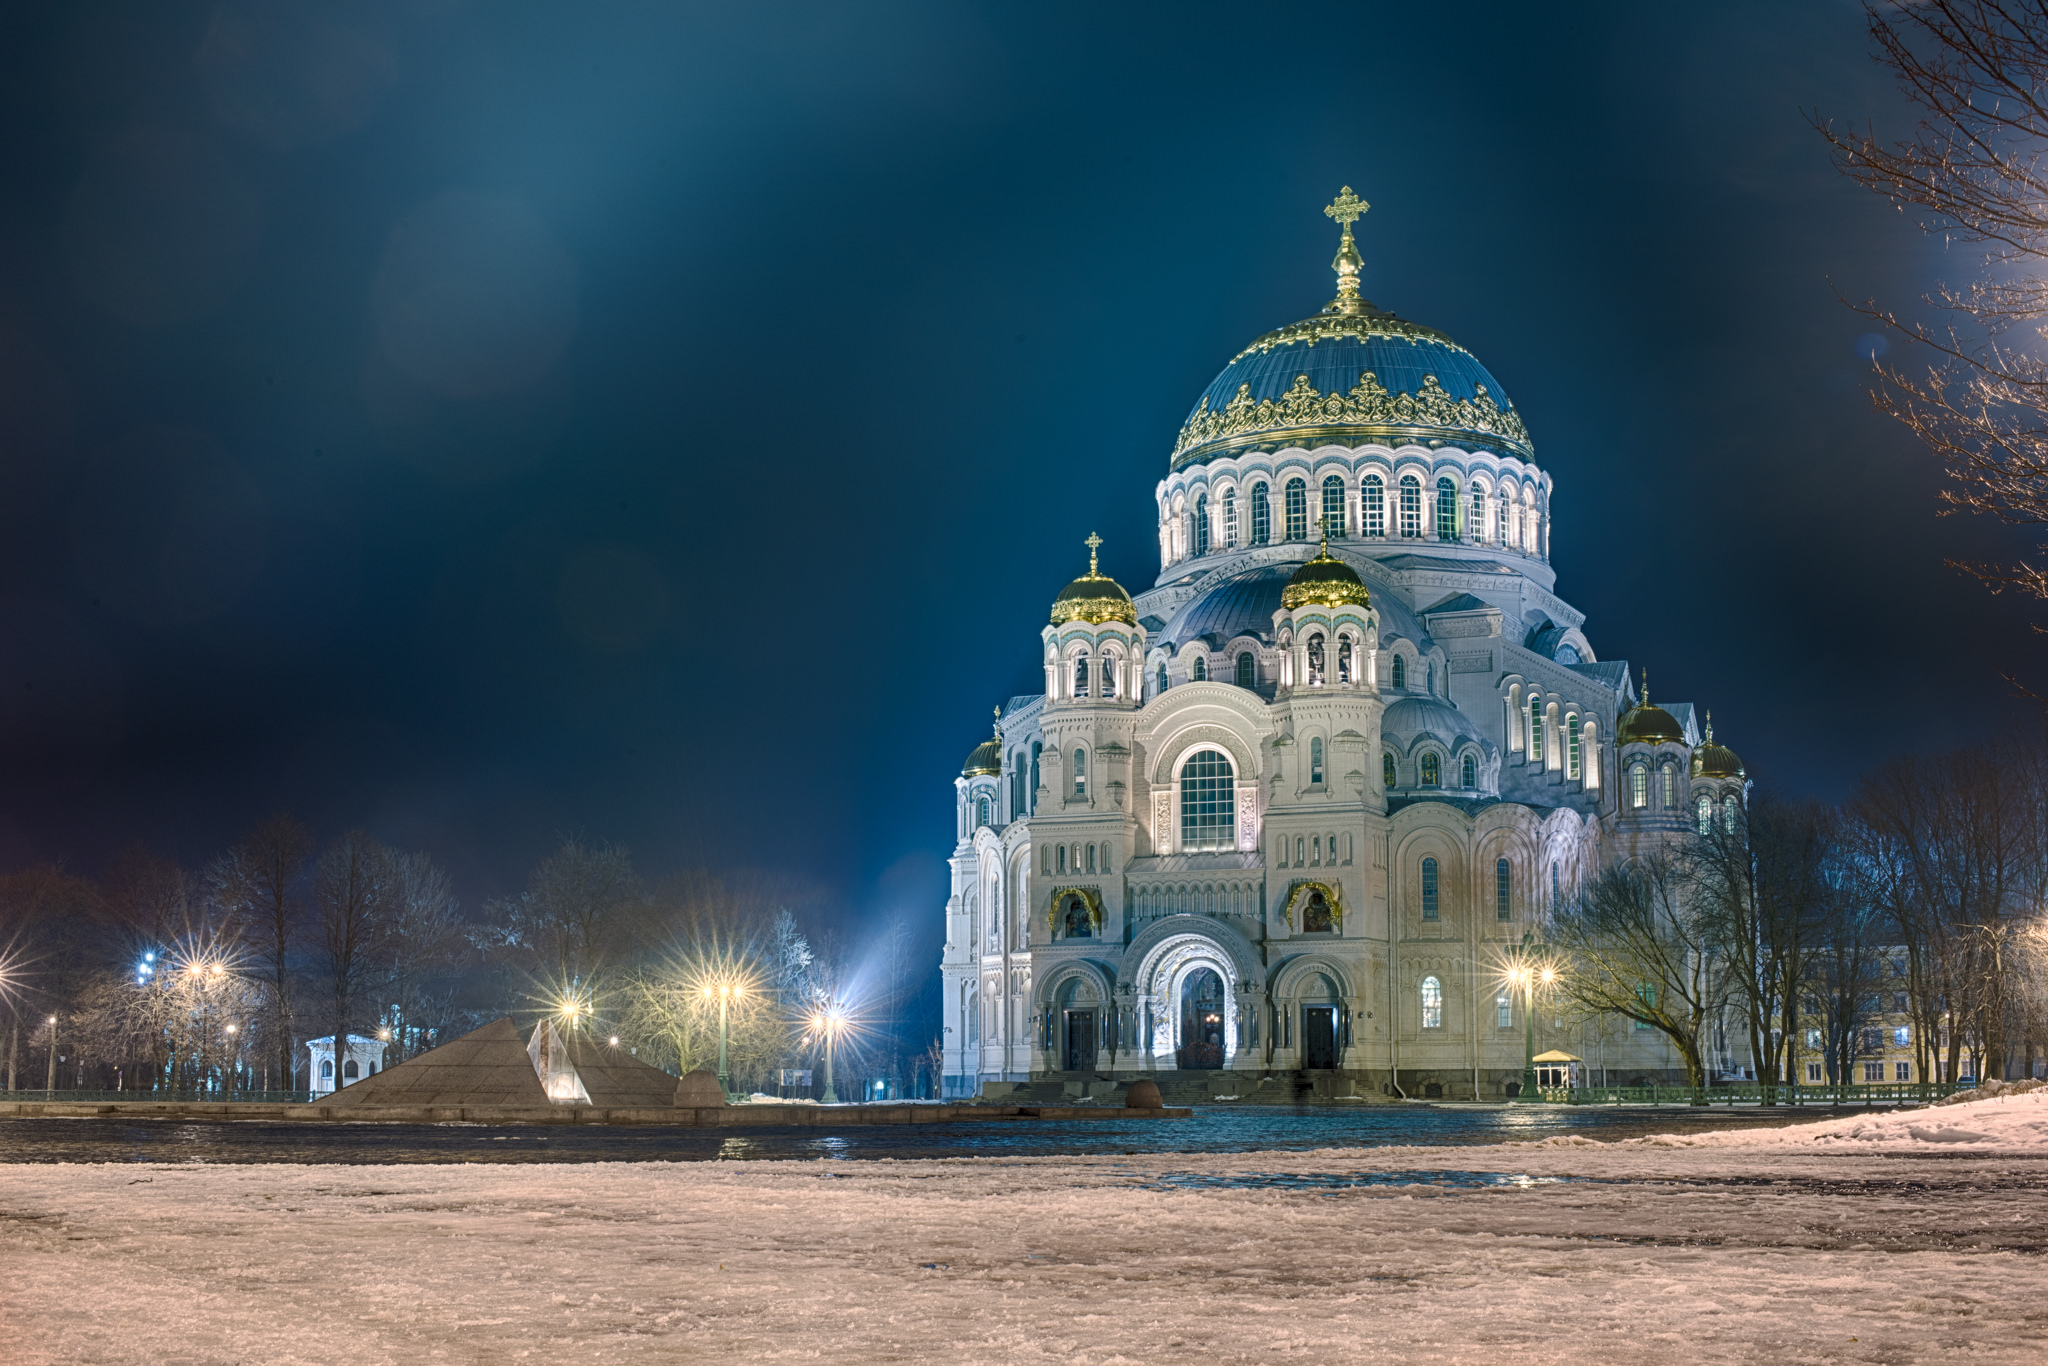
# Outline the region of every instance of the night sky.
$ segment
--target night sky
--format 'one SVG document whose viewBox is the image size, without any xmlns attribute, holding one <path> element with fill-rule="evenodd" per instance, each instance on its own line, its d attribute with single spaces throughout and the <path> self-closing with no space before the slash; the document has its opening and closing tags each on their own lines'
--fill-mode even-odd
<svg viewBox="0 0 2048 1366">
<path fill-rule="evenodd" d="M 1040 687 L 1037 630 L 1099 530 L 1106 569 L 1136 591 L 1157 574 L 1152 493 L 1188 407 L 1239 347 L 1327 300 L 1336 231 L 1320 209 L 1347 183 L 1373 204 L 1358 232 L 1368 298 L 1458 338 L 1502 380 L 1556 481 L 1554 563 L 1599 655 L 1651 666 L 1654 695 L 1703 703 L 1756 778 L 1785 792 L 1838 796 L 1883 755 L 1982 738 L 2020 714 L 2000 673 L 2048 674 L 2031 604 L 1987 595 L 1942 559 L 2020 544 L 2001 528 L 1935 517 L 1932 460 L 1869 406 L 1867 325 L 1837 295 L 1901 305 L 1977 265 L 1832 171 L 1808 113 L 1909 127 L 1852 3 L 1585 7 L 840 4 L 245 3 L 10 6 L 0 47 L 0 866 L 54 859 L 88 872 L 134 841 L 195 863 L 280 806 L 329 835 L 353 824 L 446 861 L 467 904 L 507 891 L 565 834 L 626 842 L 644 871 L 771 867 L 816 878 L 851 918 L 909 911 L 937 934 L 955 774 L 1001 699 Z"/>
</svg>

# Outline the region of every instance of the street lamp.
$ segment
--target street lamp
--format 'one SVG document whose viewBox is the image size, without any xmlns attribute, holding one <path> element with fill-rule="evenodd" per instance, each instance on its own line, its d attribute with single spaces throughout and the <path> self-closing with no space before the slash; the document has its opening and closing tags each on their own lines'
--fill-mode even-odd
<svg viewBox="0 0 2048 1366">
<path fill-rule="evenodd" d="M 1511 966 L 1506 975 L 1509 984 L 1519 990 L 1522 996 L 1525 1021 L 1525 1060 L 1521 1084 L 1517 1099 L 1523 1102 L 1534 1102 L 1539 1099 L 1537 1078 L 1534 1062 L 1534 1000 L 1538 986 L 1547 987 L 1556 982 L 1557 972 L 1548 964 L 1539 967 L 1529 959 L 1533 945 L 1533 935 L 1525 932 L 1522 942 L 1523 955 Z"/>
<path fill-rule="evenodd" d="M 846 1029 L 848 1022 L 846 1011 L 839 1003 L 830 1003 L 813 1011 L 810 1021 L 812 1035 L 823 1038 L 825 1045 L 825 1079 L 822 1103 L 831 1104 L 837 1103 L 833 1074 L 833 1052 L 837 1037 Z"/>
<path fill-rule="evenodd" d="M 746 989 L 743 983 L 727 979 L 714 984 L 707 984 L 700 990 L 704 1000 L 717 1000 L 719 1015 L 719 1040 L 717 1076 L 722 1092 L 729 1093 L 727 1049 L 728 1010 L 730 1006 L 745 996 Z"/>
<path fill-rule="evenodd" d="M 48 1065 L 46 1087 L 46 1096 L 55 1090 L 57 1055 L 57 1031 L 58 1017 L 53 1013 L 47 1020 L 49 1032 Z"/>
</svg>

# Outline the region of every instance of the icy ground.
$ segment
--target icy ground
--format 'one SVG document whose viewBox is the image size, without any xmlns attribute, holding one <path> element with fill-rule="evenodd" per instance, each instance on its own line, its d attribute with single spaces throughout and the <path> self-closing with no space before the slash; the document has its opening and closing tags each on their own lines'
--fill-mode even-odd
<svg viewBox="0 0 2048 1366">
<path fill-rule="evenodd" d="M 0 1165 L 0 1356 L 9 1366 L 250 1363 L 751 1362 L 1223 1363 L 1256 1362 L 2048 1362 L 2048 1091 L 1964 1105 L 1773 1130 L 1630 1140 L 1280 1153 L 925 1161 L 426 1166 Z"/>
</svg>

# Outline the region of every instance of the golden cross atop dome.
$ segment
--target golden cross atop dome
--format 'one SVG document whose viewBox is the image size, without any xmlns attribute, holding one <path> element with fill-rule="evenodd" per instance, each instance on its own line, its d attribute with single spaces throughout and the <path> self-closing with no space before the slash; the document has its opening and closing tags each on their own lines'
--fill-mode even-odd
<svg viewBox="0 0 2048 1366">
<path fill-rule="evenodd" d="M 1090 549 L 1090 577 L 1098 577 L 1098 549 L 1103 542 L 1099 535 L 1092 533 L 1084 542 Z"/>
<path fill-rule="evenodd" d="M 1342 229 L 1339 252 L 1332 263 L 1338 277 L 1338 297 L 1323 309 L 1324 314 L 1360 314 L 1371 310 L 1371 305 L 1360 296 L 1357 278 L 1363 262 L 1355 246 L 1352 224 L 1369 209 L 1370 205 L 1355 195 L 1347 184 L 1331 205 L 1325 206 L 1324 213 L 1340 224 Z"/>
</svg>

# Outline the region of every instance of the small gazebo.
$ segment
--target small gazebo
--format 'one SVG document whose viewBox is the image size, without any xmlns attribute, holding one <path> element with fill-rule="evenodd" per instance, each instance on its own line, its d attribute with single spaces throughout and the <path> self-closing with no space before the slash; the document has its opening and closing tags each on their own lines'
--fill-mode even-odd
<svg viewBox="0 0 2048 1366">
<path fill-rule="evenodd" d="M 1582 1059 L 1561 1050 L 1552 1050 L 1535 1056 L 1532 1060 L 1536 1070 L 1539 1090 L 1563 1089 L 1583 1085 Z"/>
</svg>

